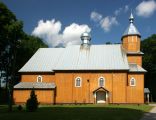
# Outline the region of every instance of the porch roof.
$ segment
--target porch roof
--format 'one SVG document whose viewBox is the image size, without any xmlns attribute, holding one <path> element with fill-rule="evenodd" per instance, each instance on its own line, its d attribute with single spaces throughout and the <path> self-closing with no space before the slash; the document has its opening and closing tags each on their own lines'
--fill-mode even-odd
<svg viewBox="0 0 156 120">
<path fill-rule="evenodd" d="M 150 90 L 148 88 L 144 88 L 144 93 L 150 93 Z"/>
<path fill-rule="evenodd" d="M 108 90 L 103 87 L 100 87 L 96 89 L 92 92 L 95 93 L 99 91 L 103 91 L 110 92 Z"/>
<path fill-rule="evenodd" d="M 14 89 L 34 89 L 32 88 L 37 89 L 54 89 L 56 87 L 55 83 L 51 83 L 39 82 L 21 82 L 17 84 L 14 86 Z"/>
</svg>

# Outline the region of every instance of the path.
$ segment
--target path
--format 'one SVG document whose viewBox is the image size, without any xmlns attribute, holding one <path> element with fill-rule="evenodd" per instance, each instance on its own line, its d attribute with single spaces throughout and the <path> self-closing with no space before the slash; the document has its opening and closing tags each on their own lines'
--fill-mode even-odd
<svg viewBox="0 0 156 120">
<path fill-rule="evenodd" d="M 144 117 L 140 120 L 156 120 L 156 104 L 151 104 L 150 105 L 155 107 L 150 111 L 148 112 L 150 113 L 145 113 Z"/>
</svg>

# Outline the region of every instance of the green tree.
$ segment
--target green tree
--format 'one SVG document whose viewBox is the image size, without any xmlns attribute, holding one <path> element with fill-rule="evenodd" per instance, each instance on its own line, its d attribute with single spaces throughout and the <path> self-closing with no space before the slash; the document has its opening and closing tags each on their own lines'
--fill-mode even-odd
<svg viewBox="0 0 156 120">
<path fill-rule="evenodd" d="M 26 34 L 23 30 L 23 25 L 22 21 L 18 20 L 14 14 L 1 2 L 0 3 L 0 46 L 0 71 L 2 70 L 6 71 L 7 75 L 7 86 L 8 100 L 9 111 L 13 111 L 12 110 L 13 97 L 12 99 L 13 94 L 12 94 L 14 82 L 15 84 L 17 80 L 15 76 L 17 76 L 19 68 L 21 68 L 30 57 L 35 53 L 38 48 L 42 47 L 46 47 L 48 46 L 44 44 L 41 39 Z M 9 80 L 8 78 L 12 77 Z"/>
<path fill-rule="evenodd" d="M 16 53 L 16 49 L 18 42 L 19 38 L 20 40 L 23 34 L 23 29 L 22 31 L 23 26 L 22 22 L 16 19 L 15 15 L 9 10 L 8 9 L 4 4 L 0 2 L 0 28 L 1 26 L 0 33 L 0 63 L 1 65 L 0 70 L 5 70 L 7 74 L 7 77 L 8 78 L 9 75 L 11 78 L 10 80 L 7 79 L 7 83 L 8 93 L 8 99 L 9 99 L 8 103 L 9 107 L 9 111 L 12 111 L 12 98 L 13 82 L 15 74 L 15 69 Z"/>
<path fill-rule="evenodd" d="M 153 101 L 156 101 L 156 34 L 151 35 L 153 36 L 148 37 L 148 38 L 143 40 L 141 43 L 141 50 L 142 50 L 144 54 L 143 59 L 143 68 L 144 68 L 148 71 L 145 75 L 145 87 L 148 87 L 150 90 L 152 95 Z"/>
<path fill-rule="evenodd" d="M 30 94 L 30 98 L 27 100 L 26 105 L 26 110 L 32 112 L 37 110 L 38 106 L 38 104 L 39 104 L 37 99 L 37 95 L 35 95 L 35 91 L 33 88 Z"/>
</svg>

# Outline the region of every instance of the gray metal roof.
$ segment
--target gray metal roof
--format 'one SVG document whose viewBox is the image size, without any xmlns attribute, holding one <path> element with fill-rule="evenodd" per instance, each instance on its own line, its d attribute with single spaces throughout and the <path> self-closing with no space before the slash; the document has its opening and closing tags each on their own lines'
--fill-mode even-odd
<svg viewBox="0 0 156 120">
<path fill-rule="evenodd" d="M 126 30 L 125 31 L 123 35 L 121 36 L 123 37 L 129 35 L 136 35 L 141 36 L 141 35 L 133 23 L 134 22 L 134 18 L 132 12 L 129 19 L 130 23 L 130 24 Z"/>
<path fill-rule="evenodd" d="M 130 67 L 129 71 L 132 72 L 148 72 L 140 66 L 134 63 L 130 63 L 132 64 L 129 64 L 129 69 Z"/>
<path fill-rule="evenodd" d="M 129 68 L 126 54 L 122 48 L 120 44 L 111 45 L 113 44 L 109 45 L 93 45 L 86 47 L 80 46 L 82 45 L 72 45 L 65 48 L 42 48 L 37 51 L 32 57 L 19 71 L 20 72 L 51 72 L 55 70 L 128 70 Z"/>
<path fill-rule="evenodd" d="M 140 51 L 136 52 L 127 52 L 128 55 L 137 55 L 135 54 L 139 55 L 143 55 L 144 53 Z"/>
<path fill-rule="evenodd" d="M 114 45 L 91 45 L 91 46 L 87 48 L 79 45 L 74 45 L 67 47 L 64 51 L 64 52 L 53 70 L 127 70 L 129 69 L 127 59 L 126 53 L 122 50 L 122 48 L 120 44 L 116 44 Z"/>
<path fill-rule="evenodd" d="M 144 88 L 144 93 L 150 93 L 150 90 L 148 88 Z"/>
<path fill-rule="evenodd" d="M 14 86 L 14 89 L 34 89 L 32 88 L 39 89 L 53 89 L 57 86 L 53 83 L 49 83 L 41 82 L 21 82 Z"/>
<path fill-rule="evenodd" d="M 52 72 L 52 68 L 54 68 L 54 67 L 58 61 L 61 56 L 61 55 L 63 52 L 64 48 L 40 48 L 30 59 L 19 71 L 20 72 L 44 72 L 42 71 L 47 72 Z"/>
</svg>

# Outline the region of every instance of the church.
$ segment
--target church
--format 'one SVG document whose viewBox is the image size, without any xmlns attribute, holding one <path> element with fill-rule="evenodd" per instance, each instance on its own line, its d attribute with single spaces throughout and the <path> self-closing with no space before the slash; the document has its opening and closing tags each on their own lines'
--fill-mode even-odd
<svg viewBox="0 0 156 120">
<path fill-rule="evenodd" d="M 125 31 L 121 38 L 121 44 L 111 44 L 91 45 L 91 36 L 88 32 L 83 33 L 80 37 L 82 41 L 82 45 L 71 45 L 64 48 L 40 48 L 19 71 L 21 74 L 21 81 L 14 86 L 13 97 L 15 104 L 25 103 L 29 97 L 32 89 L 34 89 L 38 99 L 39 103 L 44 104 L 86 104 L 91 103 L 89 104 L 107 103 L 105 104 L 114 103 L 135 103 L 140 104 L 144 103 L 144 75 L 147 71 L 142 68 L 142 56 L 143 54 L 140 50 L 141 36 L 134 24 L 134 18 L 131 12 L 129 20 L 129 26 Z"/>
</svg>

